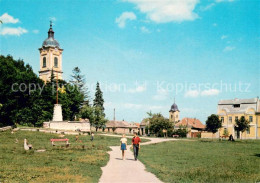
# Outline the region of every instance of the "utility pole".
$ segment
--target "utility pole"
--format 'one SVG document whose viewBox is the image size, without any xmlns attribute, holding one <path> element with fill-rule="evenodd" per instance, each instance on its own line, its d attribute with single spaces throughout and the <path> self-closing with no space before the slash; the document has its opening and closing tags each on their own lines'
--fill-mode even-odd
<svg viewBox="0 0 260 183">
<path fill-rule="evenodd" d="M 114 115 L 113 120 L 115 121 L 116 120 L 115 115 L 115 107 L 114 110 Z"/>
</svg>

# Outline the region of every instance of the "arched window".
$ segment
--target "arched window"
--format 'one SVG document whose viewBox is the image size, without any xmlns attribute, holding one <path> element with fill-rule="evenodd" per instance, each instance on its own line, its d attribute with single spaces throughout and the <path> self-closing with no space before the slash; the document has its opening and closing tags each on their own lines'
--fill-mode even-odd
<svg viewBox="0 0 260 183">
<path fill-rule="evenodd" d="M 46 66 L 46 57 L 43 57 L 43 62 L 42 67 L 45 68 Z"/>
<path fill-rule="evenodd" d="M 54 59 L 54 67 L 58 67 L 58 58 L 56 56 Z"/>
</svg>

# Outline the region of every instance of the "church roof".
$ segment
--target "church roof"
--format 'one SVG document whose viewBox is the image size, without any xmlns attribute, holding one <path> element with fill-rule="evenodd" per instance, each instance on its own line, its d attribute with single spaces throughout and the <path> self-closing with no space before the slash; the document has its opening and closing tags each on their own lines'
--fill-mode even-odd
<svg viewBox="0 0 260 183">
<path fill-rule="evenodd" d="M 50 27 L 48 33 L 48 38 L 44 40 L 43 45 L 42 43 L 42 47 L 49 47 L 60 48 L 60 46 L 57 40 L 54 39 L 54 32 L 52 28 L 52 24 L 51 22 Z"/>
<path fill-rule="evenodd" d="M 170 111 L 168 112 L 174 112 L 179 111 L 180 112 L 178 108 L 177 104 L 174 103 L 171 107 Z"/>
</svg>

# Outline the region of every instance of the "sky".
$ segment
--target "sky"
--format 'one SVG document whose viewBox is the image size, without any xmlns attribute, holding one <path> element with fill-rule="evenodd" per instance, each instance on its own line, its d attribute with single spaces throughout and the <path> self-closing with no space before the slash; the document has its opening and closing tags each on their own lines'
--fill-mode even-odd
<svg viewBox="0 0 260 183">
<path fill-rule="evenodd" d="M 42 47 L 42 42 L 46 39 L 51 19 L 56 38 L 63 50 L 63 78 L 68 81 L 74 67 L 78 66 L 86 77 L 87 85 L 90 91 L 90 98 L 94 98 L 96 82 L 100 83 L 104 96 L 106 117 L 113 120 L 113 109 L 116 109 L 116 119 L 132 122 L 139 122 L 147 116 L 146 112 L 162 113 L 165 117 L 169 117 L 169 111 L 171 106 L 175 101 L 180 111 L 180 118 L 188 117 L 200 119 L 204 123 L 208 116 L 217 112 L 218 101 L 223 99 L 246 98 L 254 98 L 260 95 L 260 0 L 254 0 L 112 0 L 91 0 L 87 1 L 79 0 L 0 0 L 0 19 L 3 23 L 0 27 L 0 55 L 6 55 L 10 54 L 16 59 L 22 59 L 33 67 L 34 72 L 38 74 L 40 64 L 38 48 Z"/>
</svg>

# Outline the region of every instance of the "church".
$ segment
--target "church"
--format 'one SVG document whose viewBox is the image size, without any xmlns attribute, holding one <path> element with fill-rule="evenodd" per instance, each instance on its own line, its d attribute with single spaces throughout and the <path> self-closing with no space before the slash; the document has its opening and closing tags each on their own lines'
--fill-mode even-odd
<svg viewBox="0 0 260 183">
<path fill-rule="evenodd" d="M 48 37 L 43 41 L 42 46 L 43 47 L 39 48 L 40 54 L 40 66 L 39 77 L 45 82 L 50 81 L 52 73 L 53 73 L 55 79 L 59 80 L 63 79 L 62 74 L 63 74 L 62 69 L 62 56 L 63 48 L 62 50 L 58 41 L 54 39 L 54 32 L 52 26 L 52 22 L 50 22 L 50 27 L 48 33 Z M 52 121 L 42 123 L 44 128 L 66 131 L 90 131 L 90 125 L 89 120 L 73 121 L 63 121 L 62 112 L 62 105 L 58 104 L 58 100 L 57 98 L 57 102 L 54 106 L 53 118 Z"/>
<path fill-rule="evenodd" d="M 63 75 L 62 68 L 62 55 L 63 49 L 61 49 L 59 44 L 57 40 L 54 39 L 54 32 L 52 26 L 52 22 L 50 22 L 50 27 L 48 33 L 48 38 L 45 39 L 43 43 L 41 48 L 39 48 L 40 54 L 40 67 L 39 76 L 45 83 L 50 80 L 51 76 L 52 71 L 54 76 L 57 79 L 62 79 L 62 73 Z"/>
</svg>

